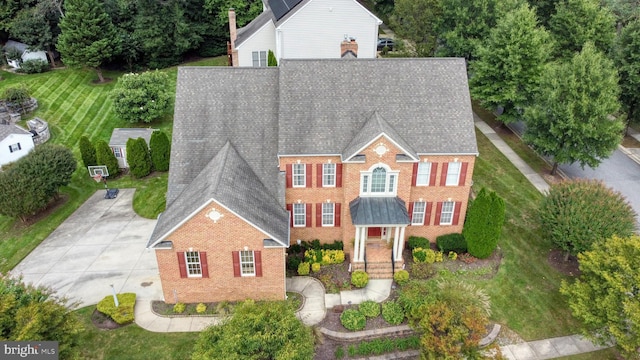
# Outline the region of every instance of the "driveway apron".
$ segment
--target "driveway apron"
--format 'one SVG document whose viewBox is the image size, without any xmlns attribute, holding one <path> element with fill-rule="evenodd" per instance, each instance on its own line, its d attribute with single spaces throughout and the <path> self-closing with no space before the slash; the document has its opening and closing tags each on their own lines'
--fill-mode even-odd
<svg viewBox="0 0 640 360">
<path fill-rule="evenodd" d="M 135 189 L 121 189 L 116 199 L 104 199 L 105 190 L 99 190 L 92 196 L 19 264 L 10 272 L 15 275 L 21 274 L 25 282 L 50 287 L 60 296 L 65 296 L 81 307 L 97 303 L 105 296 L 112 294 L 112 284 L 116 292 L 135 292 L 138 299 L 162 299 L 158 269 L 154 251 L 144 248 L 157 221 L 142 218 L 133 212 L 132 203 Z"/>
</svg>

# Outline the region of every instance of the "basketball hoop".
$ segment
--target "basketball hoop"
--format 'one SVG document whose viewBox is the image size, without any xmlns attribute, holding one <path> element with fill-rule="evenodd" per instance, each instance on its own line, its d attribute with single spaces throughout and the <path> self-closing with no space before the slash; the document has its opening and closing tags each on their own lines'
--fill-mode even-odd
<svg viewBox="0 0 640 360">
<path fill-rule="evenodd" d="M 96 174 L 96 175 L 92 177 L 97 183 L 101 182 L 102 180 L 102 175 L 100 174 Z"/>
</svg>

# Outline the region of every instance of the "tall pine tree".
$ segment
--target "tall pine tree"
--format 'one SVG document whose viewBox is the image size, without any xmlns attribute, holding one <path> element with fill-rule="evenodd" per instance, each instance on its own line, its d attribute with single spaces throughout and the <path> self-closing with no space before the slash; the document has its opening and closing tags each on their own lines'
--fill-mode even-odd
<svg viewBox="0 0 640 360">
<path fill-rule="evenodd" d="M 61 33 L 58 38 L 57 48 L 60 52 L 64 63 L 69 66 L 86 67 L 95 69 L 100 82 L 104 82 L 101 66 L 115 55 L 119 47 L 116 29 L 105 11 L 101 2 L 97 0 L 64 0 L 65 15 L 60 22 Z"/>
</svg>

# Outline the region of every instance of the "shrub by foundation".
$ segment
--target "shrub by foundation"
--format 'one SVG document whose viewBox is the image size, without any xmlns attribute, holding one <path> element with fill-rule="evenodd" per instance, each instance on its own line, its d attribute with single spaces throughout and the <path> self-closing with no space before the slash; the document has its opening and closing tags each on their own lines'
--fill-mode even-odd
<svg viewBox="0 0 640 360">
<path fill-rule="evenodd" d="M 136 293 L 123 293 L 121 294 L 117 294 L 117 298 L 119 303 L 118 307 L 115 306 L 114 300 L 112 295 L 109 295 L 102 299 L 97 305 L 97 310 L 113 319 L 117 324 L 127 324 L 133 322 L 134 318 L 134 309 L 136 298 Z"/>
</svg>

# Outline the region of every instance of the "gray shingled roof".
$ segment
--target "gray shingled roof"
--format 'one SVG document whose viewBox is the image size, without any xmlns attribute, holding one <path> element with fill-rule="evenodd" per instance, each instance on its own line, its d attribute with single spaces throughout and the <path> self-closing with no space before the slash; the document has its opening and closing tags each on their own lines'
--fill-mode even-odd
<svg viewBox="0 0 640 360">
<path fill-rule="evenodd" d="M 356 155 L 368 144 L 382 134 L 384 134 L 395 142 L 411 156 L 417 161 L 418 159 L 417 155 L 411 146 L 379 115 L 378 111 L 374 111 L 371 115 L 368 116 L 368 119 L 360 130 L 356 134 L 347 147 L 342 153 L 342 159 L 347 160 Z"/>
<path fill-rule="evenodd" d="M 359 197 L 349 203 L 352 225 L 409 225 L 409 216 L 404 201 L 397 197 Z"/>
<path fill-rule="evenodd" d="M 260 180 L 238 153 L 231 143 L 227 142 L 193 181 L 167 209 L 162 215 L 158 222 L 148 243 L 149 248 L 161 240 L 172 240 L 165 237 L 189 215 L 200 209 L 205 205 L 214 200 L 239 215 L 258 228 L 269 235 L 271 247 L 277 243 L 281 246 L 289 246 L 289 235 L 288 231 L 289 217 L 288 213 L 264 186 Z"/>
<path fill-rule="evenodd" d="M 155 129 L 145 128 L 115 128 L 112 133 L 109 143 L 109 146 L 125 146 L 129 138 L 136 139 L 140 137 L 144 138 L 148 145 L 152 134 Z"/>
<path fill-rule="evenodd" d="M 346 61 L 339 59 L 305 60 L 282 60 L 280 64 L 279 155 L 306 154 L 336 154 L 347 147 L 367 119 L 365 115 L 375 111 L 419 154 L 477 154 L 477 150 L 466 70 L 465 59 L 443 58 L 413 58 L 409 59 L 362 59 Z"/>
<path fill-rule="evenodd" d="M 0 124 L 0 140 L 1 140 L 12 134 L 28 134 L 33 135 L 33 134 L 26 130 L 16 125 L 14 125 Z"/>
</svg>

